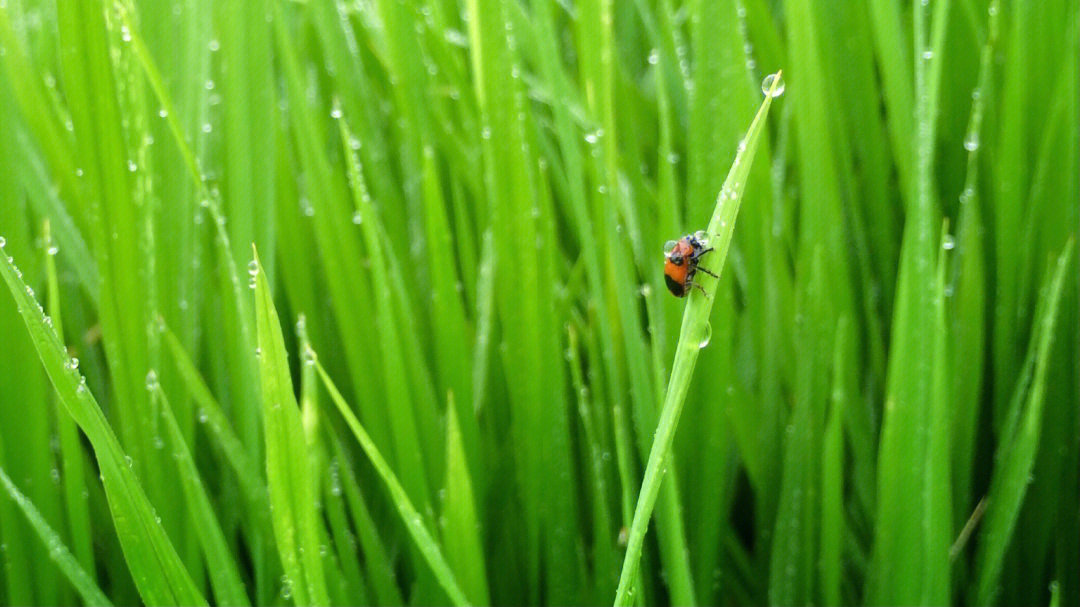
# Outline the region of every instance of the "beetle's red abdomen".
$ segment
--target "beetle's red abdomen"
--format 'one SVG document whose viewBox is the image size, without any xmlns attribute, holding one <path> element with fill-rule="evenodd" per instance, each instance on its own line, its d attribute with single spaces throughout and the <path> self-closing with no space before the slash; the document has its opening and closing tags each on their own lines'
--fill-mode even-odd
<svg viewBox="0 0 1080 607">
<path fill-rule="evenodd" d="M 672 249 L 666 256 L 665 267 L 665 281 L 672 294 L 678 297 L 684 297 L 688 291 L 687 284 L 691 277 L 691 267 L 694 261 L 694 248 L 685 238 L 678 241 Z"/>
</svg>

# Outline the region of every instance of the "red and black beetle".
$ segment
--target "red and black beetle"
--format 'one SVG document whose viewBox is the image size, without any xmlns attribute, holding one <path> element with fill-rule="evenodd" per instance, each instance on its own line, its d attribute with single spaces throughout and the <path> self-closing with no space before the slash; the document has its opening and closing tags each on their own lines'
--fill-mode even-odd
<svg viewBox="0 0 1080 607">
<path fill-rule="evenodd" d="M 672 294 L 678 297 L 683 297 L 687 295 L 692 287 L 697 287 L 705 294 L 704 288 L 692 281 L 698 270 L 718 279 L 717 275 L 698 265 L 700 257 L 714 249 L 707 246 L 705 231 L 698 231 L 693 234 L 689 234 L 676 241 L 668 241 L 665 245 L 664 251 L 665 259 L 665 282 Z"/>
</svg>

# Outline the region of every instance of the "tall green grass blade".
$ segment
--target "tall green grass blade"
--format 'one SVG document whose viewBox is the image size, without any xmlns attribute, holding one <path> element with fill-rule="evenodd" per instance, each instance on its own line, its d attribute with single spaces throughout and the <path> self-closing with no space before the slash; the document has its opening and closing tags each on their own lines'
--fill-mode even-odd
<svg viewBox="0 0 1080 607">
<path fill-rule="evenodd" d="M 336 468 L 332 468 L 331 481 L 337 480 L 340 484 L 338 488 L 344 496 L 353 520 L 353 525 L 359 538 L 359 544 L 365 556 L 365 566 L 367 573 L 367 579 L 372 588 L 376 601 L 380 604 L 404 604 L 397 583 L 396 575 L 388 551 L 377 533 L 377 528 L 361 493 L 357 479 L 347 457 L 341 439 L 334 433 L 331 439 L 335 461 L 330 465 L 338 464 Z M 337 477 L 332 476 L 336 471 Z M 330 490 L 334 490 L 333 483 Z"/>
<path fill-rule="evenodd" d="M 95 571 L 95 562 L 92 544 L 92 535 L 87 500 L 83 486 L 86 477 L 83 452 L 77 427 L 69 415 L 64 411 L 62 403 L 56 402 L 56 429 L 60 444 L 65 503 L 71 544 L 81 567 L 87 571 Z M 43 238 L 46 248 L 45 269 L 47 289 L 47 311 L 58 336 L 64 336 L 60 298 L 60 293 L 55 261 L 56 247 L 51 238 L 50 223 L 46 219 Z"/>
<path fill-rule="evenodd" d="M 447 445 L 446 498 L 443 504 L 442 519 L 443 543 L 448 553 L 454 555 L 454 568 L 467 596 L 473 597 L 473 603 L 479 605 L 490 604 L 485 561 L 483 553 L 483 529 L 478 519 L 465 449 L 453 395 L 451 393 L 447 410 Z"/>
<path fill-rule="evenodd" d="M 170 604 L 205 604 L 205 600 L 198 591 L 157 519 L 156 515 L 106 418 L 77 370 L 78 363 L 68 357 L 54 330 L 48 326 L 42 311 L 11 261 L 2 261 L 0 269 L 51 381 L 66 409 L 87 436 L 94 448 L 116 530 L 127 562 L 143 600 L 149 605 Z"/>
<path fill-rule="evenodd" d="M 187 508 L 197 527 L 199 540 L 207 562 L 208 572 L 217 602 L 229 605 L 250 605 L 235 559 L 230 551 L 190 451 L 168 401 L 158 382 L 156 371 L 150 370 L 147 377 L 147 388 L 160 408 L 169 447 L 176 465 Z"/>
<path fill-rule="evenodd" d="M 399 330 L 403 323 L 393 322 L 396 308 L 402 305 L 399 298 L 395 304 L 393 283 L 401 284 L 400 278 L 391 276 L 391 262 L 379 229 L 379 222 L 356 156 L 350 145 L 352 137 L 344 118 L 338 120 L 340 134 L 348 163 L 347 170 L 357 213 L 366 220 L 360 225 L 371 261 L 372 281 L 375 294 L 377 325 L 384 383 L 389 401 L 398 404 L 389 413 L 391 432 L 394 439 L 394 451 L 401 470 L 401 476 L 411 498 L 429 518 L 433 512 L 429 484 L 425 472 L 424 451 L 416 418 L 419 409 L 414 404 L 421 400 L 416 381 L 410 381 L 404 342 L 407 338 Z"/>
<path fill-rule="evenodd" d="M 319 548 L 319 520 L 314 497 L 315 485 L 303 435 L 303 426 L 292 384 L 288 361 L 277 313 L 273 303 L 267 278 L 256 253 L 250 267 L 255 287 L 258 348 L 254 355 L 258 359 L 263 406 L 262 410 L 266 443 L 266 472 L 274 531 L 285 574 L 283 594 L 292 595 L 296 604 L 329 605 L 329 600 Z"/>
<path fill-rule="evenodd" d="M 901 254 L 878 470 L 878 503 L 873 561 L 868 581 L 867 602 L 874 603 L 921 604 L 950 602 L 948 549 L 953 539 L 941 517 L 951 518 L 951 487 L 941 492 L 941 479 L 930 478 L 942 463 L 939 447 L 949 442 L 940 432 L 948 432 L 948 424 L 938 416 L 945 406 L 942 393 L 936 402 L 932 395 L 935 366 L 946 362 L 935 358 L 935 333 L 924 329 L 935 326 L 935 300 L 942 295 L 935 285 L 934 272 L 939 258 L 934 233 L 938 219 L 932 175 L 938 102 L 937 64 L 943 60 L 940 29 L 945 3 L 940 3 L 935 18 L 933 40 L 927 37 L 927 17 L 921 4 L 915 7 L 914 43 L 916 104 L 915 201 L 908 209 Z M 923 470 L 911 465 L 914 461 L 934 461 Z"/>
<path fill-rule="evenodd" d="M 675 357 L 658 427 L 652 446 L 629 534 L 626 553 L 615 600 L 615 605 L 629 605 L 632 600 L 629 590 L 640 563 L 645 532 L 656 501 L 670 448 L 687 393 L 694 366 L 703 343 L 707 344 L 711 329 L 707 322 L 712 303 L 711 294 L 716 292 L 717 281 L 704 280 L 704 294 L 691 293 L 687 304 Z M 739 148 L 728 176 L 721 190 L 706 232 L 716 253 L 702 262 L 701 267 L 714 272 L 721 270 L 730 244 L 736 218 L 747 178 L 765 123 L 773 97 L 782 81 L 779 71 L 771 85 Z"/>
<path fill-rule="evenodd" d="M 952 361 L 952 398 L 955 408 L 952 422 L 953 440 L 954 523 L 958 525 L 966 518 L 973 502 L 970 492 L 979 406 L 983 388 L 985 333 L 987 275 L 985 256 L 985 241 L 978 183 L 980 148 L 969 144 L 964 186 L 959 198 L 960 209 L 957 227 L 956 259 L 953 264 L 952 284 L 955 294 L 948 303 Z M 990 4 L 995 8 L 990 18 L 987 41 L 981 50 L 978 82 L 972 96 L 971 112 L 965 133 L 965 141 L 978 142 L 982 137 L 983 118 L 990 86 L 992 53 L 997 41 L 997 0 Z"/>
<path fill-rule="evenodd" d="M 547 390 L 542 381 L 563 382 L 559 326 L 549 324 L 554 294 L 541 282 L 544 270 L 539 249 L 527 243 L 543 242 L 540 221 L 544 212 L 537 185 L 538 162 L 532 157 L 531 114 L 525 99 L 521 74 L 525 67 L 517 51 L 523 37 L 512 18 L 514 3 L 503 0 L 469 0 L 469 40 L 475 92 L 481 112 L 480 148 L 483 154 L 484 188 L 494 229 L 494 277 L 498 284 L 512 282 L 515 287 L 494 289 L 495 310 L 502 329 L 502 359 L 508 393 L 507 408 L 512 413 L 510 431 L 519 447 L 515 465 L 522 504 L 528 594 L 518 600 L 539 601 L 542 570 L 546 573 L 543 583 L 547 598 L 554 603 L 577 603 L 584 566 L 579 540 L 573 468 L 570 463 L 567 402 L 562 390 Z"/>
<path fill-rule="evenodd" d="M 263 471 L 249 458 L 241 441 L 234 431 L 222 407 L 216 400 L 177 337 L 169 328 L 165 327 L 162 333 L 164 344 L 180 376 L 197 406 L 196 413 L 199 422 L 205 426 L 234 472 L 242 489 L 252 505 L 264 503 L 267 498 L 267 493 Z"/>
<path fill-rule="evenodd" d="M 437 543 L 426 527 L 422 518 L 411 502 L 405 490 L 347 404 L 321 364 L 316 360 L 316 367 L 332 400 L 375 469 L 386 486 L 395 507 L 416 546 L 431 568 L 440 584 L 453 604 L 458 605 L 465 605 L 469 604 Z"/>
<path fill-rule="evenodd" d="M 820 543 L 821 547 L 821 595 L 823 604 L 841 605 L 842 539 L 845 528 L 843 506 L 843 417 L 845 409 L 850 406 L 851 395 L 846 393 L 844 373 L 849 367 L 844 346 L 850 325 L 845 318 L 838 327 L 833 359 L 833 391 L 827 420 L 824 431 L 822 448 L 821 531 Z"/>
<path fill-rule="evenodd" d="M 1004 425 L 1001 445 L 996 455 L 987 504 L 987 511 L 981 533 L 976 561 L 975 604 L 991 605 L 995 600 L 1007 548 L 1012 540 L 1017 518 L 1027 490 L 1038 445 L 1045 400 L 1047 370 L 1050 363 L 1049 358 L 1066 271 L 1069 267 L 1072 254 L 1071 239 L 1047 274 L 1036 317 L 1036 338 L 1032 340 L 1029 356 L 1034 362 L 1033 375 L 1023 397 L 1018 394 L 1016 398 L 1023 400 L 1023 410 L 1016 409 L 1015 423 Z"/>
<path fill-rule="evenodd" d="M 47 387 L 34 358 L 34 346 L 29 336 L 24 333 L 15 302 L 5 296 L 0 302 L 0 331 L 4 336 L 4 347 L 0 349 L 0 363 L 6 371 L 0 375 L 0 466 L 7 470 L 30 491 L 30 499 L 35 500 L 45 496 L 54 497 L 54 492 L 42 493 L 42 489 L 50 489 L 49 469 L 53 464 L 40 465 L 52 458 L 48 451 L 49 415 L 50 407 L 44 403 Z M 35 584 L 32 563 L 47 558 L 41 544 L 32 539 L 33 530 L 17 512 L 14 504 L 4 499 L 0 504 L 0 540 L 8 549 L 0 553 L 0 567 L 5 573 L 2 587 L 8 595 L 7 601 L 31 603 L 49 598 L 59 600 L 56 596 L 46 596 L 57 589 L 51 588 L 46 592 Z M 10 238 L 3 255 L 15 254 L 37 262 L 42 258 L 37 252 L 31 253 L 32 237 L 27 225 L 19 220 L 23 210 L 23 204 L 0 204 L 0 221 Z M 0 175 L 0 196 L 7 200 L 19 200 L 22 194 L 12 174 Z M 0 162 L 18 172 L 18 165 L 8 149 L 0 153 Z M 27 280 L 37 284 L 39 262 L 27 268 Z M 0 129 L 11 122 L 11 112 L 3 107 L 0 111 Z M 46 510 L 45 515 L 54 527 L 59 527 L 57 518 Z M 56 578 L 56 570 L 51 566 L 42 574 Z M 27 403 L 36 403 L 34 407 L 27 407 Z"/>
<path fill-rule="evenodd" d="M 796 325 L 798 342 L 805 353 L 797 363 L 795 405 L 785 429 L 784 462 L 770 563 L 768 597 L 772 604 L 800 604 L 813 602 L 819 591 L 817 562 L 821 550 L 836 548 L 823 545 L 815 521 L 822 517 L 824 468 L 814 459 L 813 454 L 824 451 L 823 441 L 827 412 L 830 362 L 850 344 L 836 344 L 828 328 L 831 309 L 826 297 L 825 246 L 817 245 L 810 263 L 809 280 L 804 285 L 796 305 L 803 317 L 802 322 Z M 822 582 L 829 581 L 829 567 L 835 567 L 834 563 L 822 562 Z M 837 330 L 837 337 L 848 337 Z M 823 526 L 820 533 L 831 530 Z"/>
<path fill-rule="evenodd" d="M 18 490 L 4 471 L 0 468 L 0 479 L 9 497 L 20 509 L 48 549 L 48 554 L 78 592 L 86 604 L 107 606 L 112 604 L 95 582 L 63 543 L 60 537 L 49 525 L 27 497 Z"/>
</svg>

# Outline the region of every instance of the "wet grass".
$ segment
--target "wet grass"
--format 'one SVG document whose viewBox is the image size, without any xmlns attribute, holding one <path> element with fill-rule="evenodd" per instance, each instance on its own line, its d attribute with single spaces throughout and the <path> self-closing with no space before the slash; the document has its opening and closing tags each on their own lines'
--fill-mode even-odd
<svg viewBox="0 0 1080 607">
<path fill-rule="evenodd" d="M 1074 2 L 865 0 L 837 10 L 822 0 L 345 1 L 294 3 L 272 0 L 133 2 L 7 0 L 0 10 L 0 192 L 0 276 L 0 602 L 7 604 L 447 604 L 1079 604 L 1080 294 L 1073 241 L 1080 221 L 1078 16 Z M 662 243 L 701 228 L 719 245 L 703 266 L 720 274 L 684 300 L 666 295 Z M 786 91 L 758 121 L 763 77 L 782 68 Z"/>
</svg>

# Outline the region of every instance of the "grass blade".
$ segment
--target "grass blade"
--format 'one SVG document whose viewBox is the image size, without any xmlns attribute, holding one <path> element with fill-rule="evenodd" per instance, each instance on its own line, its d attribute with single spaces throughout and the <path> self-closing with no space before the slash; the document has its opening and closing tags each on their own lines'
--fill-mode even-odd
<svg viewBox="0 0 1080 607">
<path fill-rule="evenodd" d="M 165 429 L 187 507 L 195 523 L 206 560 L 215 598 L 219 604 L 246 606 L 251 604 L 244 589 L 237 563 L 226 543 L 225 538 L 190 451 L 168 401 L 158 382 L 155 370 L 150 370 L 147 377 L 147 388 L 159 405 Z"/>
<path fill-rule="evenodd" d="M 88 571 L 94 571 L 95 567 L 90 521 L 87 500 L 83 492 L 85 473 L 83 454 L 77 427 L 71 417 L 64 412 L 60 403 L 56 402 L 56 428 L 60 443 L 64 485 L 64 495 L 72 546 L 81 566 Z M 59 286 L 54 256 L 54 246 L 51 239 L 50 222 L 46 219 L 44 237 L 47 255 L 45 262 L 47 289 L 47 309 L 58 337 L 64 335 L 60 302 Z"/>
<path fill-rule="evenodd" d="M 468 596 L 472 596 L 475 605 L 486 605 L 491 603 L 489 596 L 485 561 L 482 548 L 482 527 L 478 519 L 473 494 L 473 488 L 462 434 L 452 393 L 447 411 L 447 449 L 446 498 L 442 512 L 444 544 L 448 553 L 454 555 L 454 568 Z"/>
<path fill-rule="evenodd" d="M 640 563 L 644 537 L 659 490 L 671 444 L 685 400 L 694 366 L 703 343 L 707 344 L 712 329 L 708 326 L 708 318 L 717 284 L 715 280 L 703 279 L 705 294 L 692 293 L 687 304 L 675 357 L 658 427 L 646 466 L 645 474 L 629 533 L 628 543 L 615 600 L 615 605 L 629 605 L 632 600 L 630 589 Z M 710 244 L 716 251 L 714 255 L 705 258 L 700 266 L 716 274 L 721 270 L 727 254 L 744 188 L 773 97 L 782 81 L 778 71 L 739 149 L 719 197 L 706 231 Z"/>
<path fill-rule="evenodd" d="M 436 578 L 454 605 L 465 605 L 469 603 L 457 582 L 453 573 L 434 538 L 425 525 L 421 516 L 413 505 L 404 489 L 375 445 L 337 389 L 333 382 L 320 363 L 316 360 L 316 367 L 332 400 L 387 488 L 395 507 L 417 548 L 430 566 Z"/>
<path fill-rule="evenodd" d="M 1036 316 L 1036 337 L 1031 344 L 1035 363 L 1033 376 L 1025 398 L 1022 417 L 1014 427 L 1015 431 L 1003 436 L 1001 445 L 998 449 L 976 561 L 976 581 L 975 604 L 988 605 L 994 602 L 1002 566 L 1028 486 L 1039 443 L 1050 348 L 1053 340 L 1066 270 L 1070 264 L 1073 244 L 1071 239 L 1054 264 L 1052 277 L 1043 282 L 1045 286 L 1039 305 L 1040 314 Z"/>
<path fill-rule="evenodd" d="M 184 604 L 203 605 L 205 601 L 193 582 L 160 524 L 153 509 L 107 420 L 77 370 L 78 362 L 69 358 L 54 330 L 48 325 L 40 305 L 35 302 L 28 287 L 21 281 L 19 271 L 7 257 L 0 263 L 0 271 L 12 294 L 44 367 L 68 413 L 73 417 L 90 441 L 96 455 L 114 523 L 129 567 L 143 600 L 149 605 Z"/>
<path fill-rule="evenodd" d="M 15 486 L 4 470 L 0 468 L 0 481 L 9 496 L 23 512 L 29 522 L 46 546 L 50 557 L 88 605 L 108 606 L 112 604 L 97 585 L 94 580 L 78 562 L 62 541 L 58 534 L 52 529 L 34 506 Z"/>
<path fill-rule="evenodd" d="M 315 486 L 305 443 L 303 426 L 292 383 L 283 337 L 266 276 L 256 254 L 249 268 L 255 283 L 255 304 L 258 344 L 256 354 L 259 364 L 266 451 L 267 478 L 274 532 L 286 577 L 284 594 L 291 594 L 298 605 L 329 605 L 329 599 L 320 555 L 318 521 L 314 498 Z"/>
</svg>

